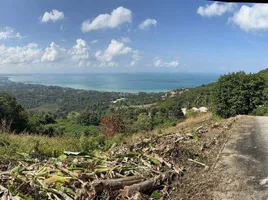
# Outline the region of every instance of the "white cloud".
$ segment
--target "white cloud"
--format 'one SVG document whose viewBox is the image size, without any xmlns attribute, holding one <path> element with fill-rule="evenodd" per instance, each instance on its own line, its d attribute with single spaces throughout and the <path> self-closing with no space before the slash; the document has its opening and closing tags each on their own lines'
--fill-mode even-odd
<svg viewBox="0 0 268 200">
<path fill-rule="evenodd" d="M 152 26 L 156 26 L 157 25 L 157 21 L 155 19 L 151 19 L 147 18 L 149 19 L 144 20 L 139 26 L 140 29 L 144 29 L 148 28 Z"/>
<path fill-rule="evenodd" d="M 122 42 L 127 43 L 131 43 L 132 42 L 130 38 L 128 37 L 122 37 L 121 40 Z"/>
<path fill-rule="evenodd" d="M 8 65 L 6 64 L 14 65 L 29 66 L 34 64 L 38 64 L 44 66 L 68 66 L 83 67 L 87 67 L 91 66 L 89 48 L 85 41 L 81 39 L 77 39 L 75 44 L 71 49 L 67 50 L 52 42 L 49 47 L 44 50 L 38 47 L 38 44 L 32 43 L 22 47 L 8 47 L 4 45 L 0 45 L 0 65 Z"/>
<path fill-rule="evenodd" d="M 36 63 L 40 62 L 40 59 L 42 55 L 42 50 L 38 48 L 38 45 L 34 43 L 31 43 L 27 45 L 22 47 L 8 47 L 4 45 L 0 45 L 0 65 L 9 64 L 29 64 Z"/>
<path fill-rule="evenodd" d="M 197 13 L 203 17 L 209 17 L 220 16 L 224 14 L 225 13 L 229 12 L 233 12 L 235 8 L 235 4 L 233 3 L 226 3 L 222 4 L 216 3 L 212 3 L 214 4 L 204 6 L 200 6 L 197 11 Z"/>
<path fill-rule="evenodd" d="M 113 10 L 111 14 L 101 14 L 91 21 L 89 20 L 84 21 L 82 24 L 81 28 L 82 32 L 86 32 L 94 30 L 102 29 L 107 28 L 116 28 L 125 23 L 131 23 L 132 21 L 132 14 L 131 10 L 127 9 L 123 7 L 118 7 L 117 9 Z"/>
<path fill-rule="evenodd" d="M 96 54 L 95 55 L 98 60 L 104 62 L 110 62 L 114 59 L 113 58 L 117 56 L 126 54 L 131 52 L 133 50 L 129 47 L 125 46 L 125 44 L 124 43 L 113 39 L 106 50 L 104 52 L 100 51 L 96 52 Z"/>
<path fill-rule="evenodd" d="M 130 64 L 131 67 L 134 67 L 138 61 L 143 57 L 141 55 L 140 57 L 140 52 L 138 50 L 134 50 L 131 52 L 133 52 L 132 56 L 132 60 Z"/>
<path fill-rule="evenodd" d="M 231 22 L 239 26 L 242 30 L 250 32 L 263 31 L 268 31 L 268 5 L 264 4 L 256 4 L 252 6 L 243 5 L 236 13 L 235 13 L 233 17 L 229 18 L 229 22 Z"/>
<path fill-rule="evenodd" d="M 4 39 L 10 39 L 15 38 L 20 39 L 25 38 L 18 32 L 16 33 L 14 29 L 10 27 L 6 27 L 0 30 L 0 40 L 2 39 L 6 40 Z"/>
<path fill-rule="evenodd" d="M 102 51 L 99 51 L 94 54 L 90 54 L 90 48 L 85 41 L 81 39 L 77 39 L 75 45 L 69 49 L 66 49 L 60 46 L 53 42 L 45 49 L 40 48 L 38 45 L 39 44 L 31 43 L 25 46 L 19 47 L 9 47 L 4 45 L 0 45 L 0 66 L 3 65 L 9 66 L 10 65 L 14 65 L 29 67 L 46 67 L 50 68 L 61 67 L 92 67 L 97 66 L 104 67 L 114 67 L 122 65 L 128 66 L 133 66 L 141 59 L 140 52 L 129 47 L 123 42 L 120 40 L 111 40 L 111 41 L 107 48 Z M 131 63 L 128 65 L 126 63 Z"/>
<path fill-rule="evenodd" d="M 40 18 L 41 22 L 44 23 L 51 21 L 56 22 L 56 21 L 64 19 L 64 13 L 55 9 L 54 9 L 50 12 L 45 12 L 43 16 L 41 17 Z"/>
<path fill-rule="evenodd" d="M 175 67 L 179 66 L 179 62 L 180 61 L 176 60 L 169 62 L 165 62 L 157 57 L 157 58 L 154 59 L 154 61 L 153 66 L 158 67 Z"/>
<path fill-rule="evenodd" d="M 47 47 L 45 50 L 45 52 L 41 59 L 42 62 L 57 62 L 63 60 L 65 57 L 66 59 L 66 49 L 62 48 L 58 45 L 56 45 L 53 41 L 50 45 L 50 47 Z"/>
<path fill-rule="evenodd" d="M 103 67 L 115 67 L 119 66 L 119 63 L 117 62 L 103 62 L 98 66 Z"/>
<path fill-rule="evenodd" d="M 98 43 L 98 40 L 93 40 L 92 39 L 91 44 L 95 44 Z"/>
<path fill-rule="evenodd" d="M 89 48 L 85 41 L 81 39 L 77 39 L 76 42 L 77 44 L 70 49 L 68 53 L 70 54 L 72 60 L 78 62 L 77 65 L 79 67 L 89 67 L 90 65 L 89 56 L 90 58 L 89 52 Z"/>
</svg>

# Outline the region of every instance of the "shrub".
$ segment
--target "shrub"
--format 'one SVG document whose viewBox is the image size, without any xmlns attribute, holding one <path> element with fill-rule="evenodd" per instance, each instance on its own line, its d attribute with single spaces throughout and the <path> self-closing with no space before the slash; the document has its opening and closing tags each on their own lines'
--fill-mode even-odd
<svg viewBox="0 0 268 200">
<path fill-rule="evenodd" d="M 108 136 L 112 136 L 116 134 L 117 133 L 121 133 L 125 132 L 126 128 L 126 127 L 122 118 L 119 114 L 111 114 L 109 115 L 104 117 L 101 123 L 99 128 L 100 128 L 101 133 L 102 133 Z"/>
<path fill-rule="evenodd" d="M 7 123 L 4 124 L 8 124 L 11 130 L 16 132 L 23 131 L 28 128 L 28 116 L 25 110 L 17 103 L 16 98 L 11 95 L 7 93 L 2 92 L 1 94 L 0 92 L 0 121 L 4 121 L 3 120 Z"/>
<path fill-rule="evenodd" d="M 251 114 L 255 116 L 268 116 L 268 107 L 260 107 L 254 110 L 253 111 Z"/>
<path fill-rule="evenodd" d="M 238 114 L 248 114 L 252 112 L 258 105 L 262 105 L 264 101 L 263 91 L 265 87 L 265 81 L 257 74 L 247 74 L 244 72 L 237 72 L 239 73 L 234 73 L 222 76 L 219 79 L 215 85 L 213 92 L 213 98 L 214 112 L 219 115 L 223 117 L 229 117 L 234 116 Z"/>
<path fill-rule="evenodd" d="M 80 138 L 79 139 L 79 145 L 82 151 L 84 152 L 88 152 L 89 150 L 89 146 L 90 148 L 89 143 L 89 141 L 87 136 L 84 135 L 86 134 L 81 134 Z"/>
</svg>

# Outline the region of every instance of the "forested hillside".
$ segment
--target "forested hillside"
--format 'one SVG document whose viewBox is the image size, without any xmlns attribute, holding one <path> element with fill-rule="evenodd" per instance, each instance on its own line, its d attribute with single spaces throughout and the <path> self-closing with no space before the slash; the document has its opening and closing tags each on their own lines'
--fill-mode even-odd
<svg viewBox="0 0 268 200">
<path fill-rule="evenodd" d="M 242 114 L 267 115 L 268 111 L 267 105 L 268 93 L 268 69 L 255 74 L 247 74 L 243 72 L 233 73 L 221 76 L 216 83 L 201 86 L 194 88 L 188 88 L 180 89 L 165 93 L 147 93 L 141 92 L 137 94 L 78 90 L 68 88 L 16 83 L 2 83 L 0 90 L 11 93 L 17 98 L 18 105 L 13 97 L 5 93 L 1 93 L 3 111 L 0 117 L 6 124 L 10 123 L 9 127 L 14 130 L 49 135 L 60 135 L 65 134 L 78 135 L 85 134 L 90 135 L 98 133 L 100 131 L 108 135 L 113 135 L 118 132 L 123 133 L 133 133 L 141 131 L 149 131 L 161 127 L 175 126 L 177 123 L 185 118 L 182 112 L 181 108 L 187 108 L 189 116 L 192 107 L 207 107 L 216 114 L 222 117 L 228 117 Z"/>
<path fill-rule="evenodd" d="M 165 196 L 167 190 L 164 185 L 169 187 L 175 182 L 170 182 L 175 173 L 180 176 L 179 183 L 191 183 L 192 188 L 198 188 L 200 196 L 207 195 L 201 191 L 206 191 L 202 178 L 204 171 L 211 167 L 227 136 L 224 132 L 231 127 L 236 118 L 222 119 L 241 114 L 268 115 L 268 69 L 255 74 L 247 74 L 243 72 L 231 73 L 220 77 L 216 83 L 200 86 L 196 88 L 185 88 L 163 93 L 150 93 L 128 94 L 77 90 L 65 88 L 23 84 L 5 83 L 1 85 L 0 100 L 0 169 L 10 170 L 0 177 L 0 184 L 4 184 L 5 191 L 10 190 L 12 194 L 27 199 L 46 198 L 53 195 L 53 199 L 72 199 L 83 196 L 102 197 L 107 195 L 106 190 L 111 190 L 110 183 L 114 186 L 113 190 L 117 192 L 108 196 L 119 195 L 118 187 L 128 192 L 129 188 L 116 183 L 123 184 L 138 173 L 143 175 L 142 180 L 133 179 L 141 184 L 147 184 L 152 188 L 151 193 L 141 191 L 142 195 L 153 198 Z M 179 184 L 180 192 L 185 196 L 192 196 L 196 191 Z M 215 115 L 195 112 L 192 108 L 205 106 Z M 24 166 L 17 166 L 17 161 L 7 165 L 2 163 L 12 159 L 17 160 Z M 142 187 L 131 182 L 130 187 L 135 191 Z M 188 108 L 186 115 L 182 113 L 182 108 Z M 90 191 L 83 183 L 90 184 Z M 33 189 L 24 189 L 22 186 Z M 104 179 L 102 183 L 98 181 Z"/>
<path fill-rule="evenodd" d="M 94 91 L 78 90 L 69 88 L 65 88 L 54 86 L 47 86 L 31 84 L 16 83 L 12 82 L 0 84 L 0 91 L 4 92 L 8 92 L 14 95 L 23 108 L 28 109 L 33 109 L 39 111 L 49 111 L 54 114 L 58 116 L 63 117 L 67 116 L 69 112 L 74 111 L 81 111 L 87 107 L 90 111 L 98 111 L 107 110 L 112 101 L 122 98 L 126 98 L 126 103 L 129 105 L 140 105 L 153 103 L 160 100 L 163 93 L 147 93 L 141 92 L 137 94 L 126 93 L 110 92 L 102 92 Z"/>
<path fill-rule="evenodd" d="M 168 105 L 160 105 L 159 103 L 163 101 L 163 95 L 166 93 L 146 93 L 142 92 L 135 94 L 128 93 L 106 92 L 79 90 L 59 87 L 17 83 L 8 82 L 4 83 L 0 86 L 0 91 L 10 93 L 16 97 L 18 102 L 26 110 L 28 123 L 26 128 L 24 126 L 26 132 L 49 135 L 49 136 L 66 134 L 79 135 L 83 133 L 92 134 L 99 132 L 99 126 L 108 123 L 109 126 L 113 126 L 113 120 L 124 123 L 124 132 L 148 131 L 160 126 L 168 126 L 175 123 L 184 118 L 181 109 L 181 105 L 177 103 Z M 119 129 L 115 125 L 112 135 Z M 146 105 L 152 105 L 147 108 Z M 6 93 L 1 94 L 6 96 Z M 11 121 L 9 118 L 7 121 Z"/>
</svg>

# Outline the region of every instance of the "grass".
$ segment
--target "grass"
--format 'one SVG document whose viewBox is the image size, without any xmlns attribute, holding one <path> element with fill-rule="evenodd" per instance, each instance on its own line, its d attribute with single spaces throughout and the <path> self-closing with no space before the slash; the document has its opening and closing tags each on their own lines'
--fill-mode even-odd
<svg viewBox="0 0 268 200">
<path fill-rule="evenodd" d="M 39 135 L 33 135 L 25 134 L 21 135 L 5 133 L 0 133 L 0 156 L 13 159 L 19 158 L 19 153 L 36 154 L 36 153 L 42 156 L 52 157 L 56 157 L 62 154 L 64 150 L 76 151 L 80 151 L 79 142 L 79 138 L 72 137 L 66 136 L 48 137 Z"/>
<path fill-rule="evenodd" d="M 88 135 L 96 135 L 98 132 L 98 127 L 96 126 L 84 126 L 75 122 L 71 120 L 62 119 L 58 119 L 56 124 L 50 124 L 46 125 L 47 128 L 50 127 L 54 128 L 56 130 L 62 134 L 70 136 L 79 136 L 84 133 L 87 132 L 90 134 Z"/>
<path fill-rule="evenodd" d="M 141 141 L 146 138 L 150 138 L 164 133 L 176 133 L 185 130 L 184 128 L 188 128 L 195 127 L 200 124 L 208 120 L 213 120 L 218 121 L 211 113 L 207 113 L 186 119 L 185 121 L 179 123 L 175 126 L 167 128 L 156 129 L 152 131 L 142 132 L 137 133 L 133 134 L 118 134 L 114 136 L 110 137 L 99 134 L 95 134 L 90 136 L 86 136 L 83 134 L 78 135 L 72 134 L 62 134 L 64 135 L 50 137 L 41 135 L 27 134 L 0 133 L 0 158 L 16 159 L 20 159 L 22 157 L 18 153 L 24 153 L 28 154 L 33 157 L 42 158 L 53 157 L 57 157 L 63 154 L 64 151 L 84 151 L 88 152 L 99 151 L 108 151 L 115 143 L 118 146 L 128 144 L 133 144 Z M 74 124 L 67 129 L 71 132 L 77 126 Z M 59 123 L 56 125 L 60 125 L 60 121 Z"/>
<path fill-rule="evenodd" d="M 111 137 L 107 137 L 103 135 L 99 134 L 95 136 L 91 136 L 89 137 L 82 135 L 79 137 L 70 136 L 66 135 L 60 136 L 55 136 L 51 137 L 39 135 L 27 134 L 0 133 L 0 158 L 13 159 L 21 159 L 21 153 L 30 155 L 30 156 L 42 159 L 50 157 L 57 157 L 63 154 L 64 151 L 84 151 L 89 152 L 101 150 L 104 151 L 108 150 L 114 143 L 118 144 L 122 141 L 123 135 L 118 135 Z"/>
</svg>

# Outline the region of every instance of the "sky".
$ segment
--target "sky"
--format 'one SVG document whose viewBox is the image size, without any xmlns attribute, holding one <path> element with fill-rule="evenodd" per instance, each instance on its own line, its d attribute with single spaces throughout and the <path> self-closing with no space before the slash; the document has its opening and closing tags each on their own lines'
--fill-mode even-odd
<svg viewBox="0 0 268 200">
<path fill-rule="evenodd" d="M 0 73 L 73 73 L 110 72 L 114 73 L 129 72 L 181 72 L 224 73 L 243 70 L 247 72 L 255 72 L 268 67 L 268 4 L 238 4 L 218 3 L 202 0 L 113 0 L 56 0 L 37 1 L 33 0 L 0 0 Z"/>
</svg>

